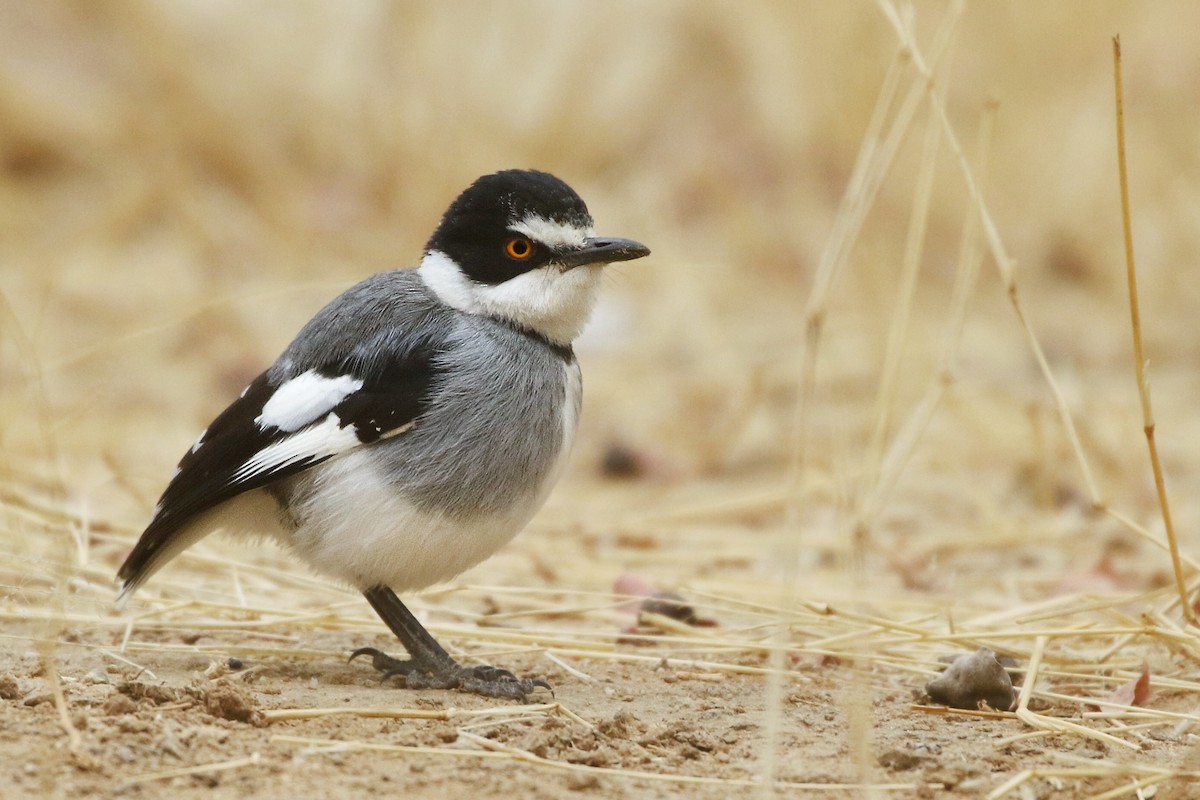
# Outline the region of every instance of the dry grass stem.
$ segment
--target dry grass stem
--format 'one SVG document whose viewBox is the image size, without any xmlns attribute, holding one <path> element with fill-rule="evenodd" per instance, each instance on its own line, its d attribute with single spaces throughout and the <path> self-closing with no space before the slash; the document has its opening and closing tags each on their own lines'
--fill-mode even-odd
<svg viewBox="0 0 1200 800">
<path fill-rule="evenodd" d="M 368 718 L 438 720 L 450 720 L 515 716 L 524 717 L 532 713 L 541 714 L 560 714 L 588 727 L 593 727 L 573 713 L 569 712 L 559 703 L 516 705 L 477 709 L 446 708 L 442 709 L 382 708 L 332 708 L 272 709 L 261 712 L 264 720 L 269 722 L 346 715 Z"/>
<path fill-rule="evenodd" d="M 257 766 L 262 762 L 259 753 L 252 753 L 249 757 L 154 772 L 135 776 L 124 781 L 121 785 L 121 790 L 125 790 L 141 784 L 201 774 L 224 772 L 250 766 Z"/>
<path fill-rule="evenodd" d="M 906 47 L 910 48 L 916 68 L 926 78 L 929 97 L 941 120 L 947 141 L 957 160 L 972 201 L 978 208 L 986 236 L 1010 302 L 1016 314 L 1036 363 L 1054 399 L 1055 407 L 1074 452 L 1094 507 L 1100 508 L 1104 506 L 1091 466 L 1085 454 L 1077 432 L 1073 416 L 1046 357 L 1040 341 L 1034 332 L 1019 298 L 1012 259 L 1009 256 L 944 107 L 933 89 L 933 74 L 912 38 L 911 33 L 901 20 L 890 0 L 878 0 L 887 18 Z"/>
<path fill-rule="evenodd" d="M 1136 378 L 1143 415 L 1143 428 L 1150 457 L 1156 490 L 1183 616 L 1192 626 L 1197 624 L 1195 612 L 1189 599 L 1181 558 L 1165 486 L 1164 474 L 1155 438 L 1156 425 L 1152 408 L 1149 383 L 1145 373 L 1146 362 L 1143 350 L 1140 307 L 1138 299 L 1136 263 L 1134 253 L 1126 155 L 1120 37 L 1116 36 L 1112 39 L 1113 51 L 1117 153 L 1119 171 L 1122 221 Z"/>
</svg>

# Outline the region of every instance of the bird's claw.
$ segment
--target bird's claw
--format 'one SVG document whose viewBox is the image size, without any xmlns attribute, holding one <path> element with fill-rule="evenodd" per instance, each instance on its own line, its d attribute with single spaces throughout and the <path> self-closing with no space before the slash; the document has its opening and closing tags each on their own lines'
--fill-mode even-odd
<svg viewBox="0 0 1200 800">
<path fill-rule="evenodd" d="M 373 667 L 380 672 L 382 682 L 398 675 L 404 676 L 407 688 L 455 689 L 488 697 L 513 699 L 524 703 L 528 695 L 536 690 L 543 689 L 553 694 L 553 687 L 543 679 L 521 679 L 508 670 L 488 665 L 463 666 L 453 662 L 442 664 L 421 664 L 414 660 L 400 660 L 372 647 L 365 647 L 354 650 L 349 660 L 365 655 L 371 656 Z"/>
<path fill-rule="evenodd" d="M 384 679 L 395 674 L 404 674 L 418 667 L 413 661 L 397 659 L 375 648 L 369 647 L 361 647 L 352 652 L 347 663 L 363 655 L 369 655 L 372 659 L 372 666 L 378 671 L 384 673 Z"/>
</svg>

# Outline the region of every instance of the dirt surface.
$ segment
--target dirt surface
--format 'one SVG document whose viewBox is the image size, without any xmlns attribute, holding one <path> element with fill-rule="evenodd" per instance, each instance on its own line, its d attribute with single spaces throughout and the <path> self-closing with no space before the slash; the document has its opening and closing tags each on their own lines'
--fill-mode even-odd
<svg viewBox="0 0 1200 800">
<path fill-rule="evenodd" d="M 221 651 L 247 644 L 246 638 L 202 633 L 195 640 L 213 655 L 156 655 L 140 659 L 154 676 L 86 651 L 119 643 L 67 631 L 58 667 L 78 747 L 71 750 L 47 683 L 42 657 L 35 651 L 0 654 L 0 748 L 4 752 L 2 797 L 278 797 L 337 798 L 350 796 L 559 798 L 569 796 L 610 796 L 722 798 L 744 790 L 726 781 L 753 781 L 762 773 L 764 681 L 761 677 L 723 674 L 691 667 L 685 658 L 650 666 L 579 660 L 573 666 L 588 676 L 586 681 L 543 659 L 503 659 L 506 666 L 551 680 L 555 696 L 529 698 L 563 707 L 528 710 L 457 693 L 383 686 L 366 663 L 346 664 L 336 653 L 341 636 L 321 635 L 305 645 L 329 649 L 329 656 L 299 661 L 286 658 L 240 659 L 231 671 Z M 993 746 L 998 739 L 1023 732 L 1020 721 L 927 713 L 911 707 L 922 682 L 873 674 L 854 676 L 847 665 L 832 664 L 798 670 L 786 686 L 778 773 L 780 794 L 798 797 L 855 794 L 830 787 L 867 777 L 883 796 L 934 798 L 982 797 L 1009 776 L 1037 766 L 1111 758 L 1194 765 L 1200 751 L 1185 735 L 1165 730 L 1147 740 L 1141 754 L 1123 753 L 1096 741 L 1057 737 Z M 1022 797 L 1083 797 L 1120 784 L 1110 779 L 1075 781 L 1033 780 Z M 849 738 L 855 712 L 870 717 L 873 763 L 856 764 Z M 286 709 L 329 712 L 313 719 L 268 721 L 263 713 Z M 1195 787 L 1178 780 L 1160 787 L 1159 799 L 1194 797 Z M 412 712 L 450 718 L 405 719 Z M 385 648 L 388 639 L 380 636 L 365 641 Z M 452 716 L 487 709 L 483 716 Z"/>
</svg>

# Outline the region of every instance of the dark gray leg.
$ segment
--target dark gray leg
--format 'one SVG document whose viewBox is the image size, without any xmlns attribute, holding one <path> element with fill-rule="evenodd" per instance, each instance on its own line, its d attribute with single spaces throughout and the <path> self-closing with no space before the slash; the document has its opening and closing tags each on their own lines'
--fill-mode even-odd
<svg viewBox="0 0 1200 800">
<path fill-rule="evenodd" d="M 384 680 L 396 675 L 403 675 L 409 688 L 428 688 L 457 689 L 490 697 L 517 699 L 524 702 L 528 693 L 536 688 L 553 689 L 546 681 L 538 679 L 519 679 L 509 671 L 486 665 L 467 667 L 458 664 L 437 642 L 404 605 L 390 588 L 381 585 L 363 593 L 378 615 L 399 639 L 411 658 L 402 661 L 371 647 L 360 648 L 351 653 L 350 660 L 363 655 L 371 655 L 374 668 L 382 672 Z"/>
</svg>

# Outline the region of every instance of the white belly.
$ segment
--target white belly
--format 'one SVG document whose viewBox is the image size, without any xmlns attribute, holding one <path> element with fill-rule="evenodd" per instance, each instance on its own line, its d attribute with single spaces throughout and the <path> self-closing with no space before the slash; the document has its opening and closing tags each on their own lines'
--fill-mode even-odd
<svg viewBox="0 0 1200 800">
<path fill-rule="evenodd" d="M 498 511 L 470 516 L 451 516 L 417 506 L 399 493 L 378 470 L 378 464 L 369 447 L 348 453 L 322 465 L 313 492 L 292 512 L 299 526 L 279 538 L 317 571 L 363 590 L 382 584 L 402 593 L 449 580 L 487 558 L 519 533 L 538 510 L 563 471 L 572 444 L 580 405 L 581 385 L 578 364 L 563 365 L 566 372 L 562 446 L 546 478 Z"/>
</svg>

